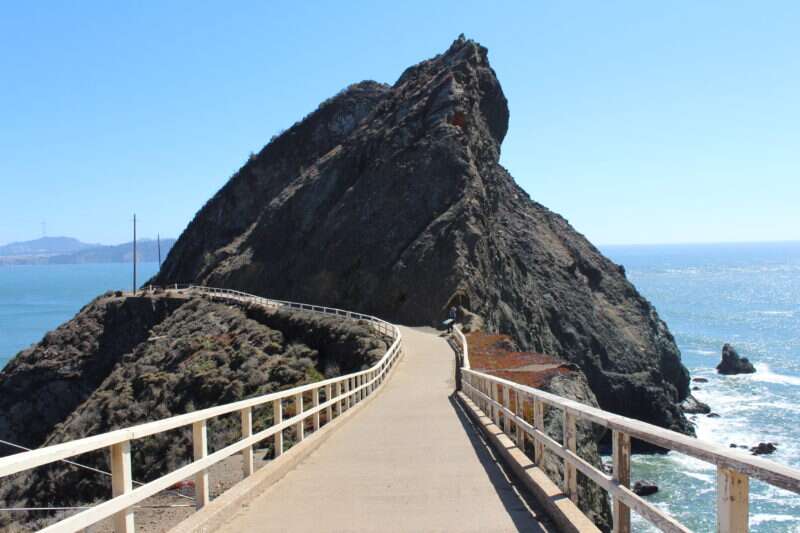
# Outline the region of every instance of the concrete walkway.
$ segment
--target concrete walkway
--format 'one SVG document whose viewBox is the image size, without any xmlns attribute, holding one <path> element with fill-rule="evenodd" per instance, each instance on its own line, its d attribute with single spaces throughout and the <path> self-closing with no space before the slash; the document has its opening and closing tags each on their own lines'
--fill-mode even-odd
<svg viewBox="0 0 800 533">
<path fill-rule="evenodd" d="M 446 341 L 433 332 L 403 328 L 405 355 L 392 377 L 377 397 L 351 420 L 336 430 L 326 442 L 283 478 L 232 517 L 220 531 L 228 533 L 255 532 L 338 532 L 351 531 L 466 532 L 553 531 L 535 518 L 531 503 L 520 496 L 451 395 L 454 388 L 454 355 Z"/>
</svg>

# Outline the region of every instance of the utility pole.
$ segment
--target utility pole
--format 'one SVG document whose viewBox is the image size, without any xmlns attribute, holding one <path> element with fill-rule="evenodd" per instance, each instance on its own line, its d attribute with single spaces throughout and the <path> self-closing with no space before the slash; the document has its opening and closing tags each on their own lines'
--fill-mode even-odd
<svg viewBox="0 0 800 533">
<path fill-rule="evenodd" d="M 158 233 L 157 236 L 157 243 L 158 257 L 158 261 L 159 271 L 161 267 L 161 256 L 160 237 L 160 233 Z"/>
<path fill-rule="evenodd" d="M 137 255 L 136 232 L 136 216 L 134 212 L 133 219 L 133 293 L 135 294 L 137 287 Z"/>
</svg>

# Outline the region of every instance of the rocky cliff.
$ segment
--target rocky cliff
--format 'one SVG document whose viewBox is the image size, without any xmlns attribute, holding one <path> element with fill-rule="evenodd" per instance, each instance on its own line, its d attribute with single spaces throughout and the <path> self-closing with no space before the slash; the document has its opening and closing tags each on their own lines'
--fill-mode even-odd
<svg viewBox="0 0 800 533">
<path fill-rule="evenodd" d="M 73 319 L 47 335 L 40 343 L 20 353 L 0 373 L 0 439 L 32 448 L 54 444 L 280 390 L 369 367 L 385 353 L 389 340 L 376 337 L 370 327 L 347 320 L 294 311 L 267 312 L 261 307 L 236 307 L 199 298 L 181 298 L 164 295 L 149 297 L 120 297 L 109 294 L 92 301 Z M 0 490 L 2 507 L 57 506 L 84 504 L 109 495 L 109 478 L 58 462 L 3 480 Z M 134 479 L 148 481 L 191 461 L 191 427 L 139 439 L 132 443 Z M 234 441 L 241 434 L 237 412 L 209 421 L 209 447 L 212 452 Z M 30 515 L 0 515 L 0 531 L 12 518 L 38 529 L 46 523 L 41 512 Z M 81 463 L 108 471 L 107 454 L 96 452 L 74 458 Z M 254 411 L 254 429 L 263 429 L 271 419 L 271 405 Z M 0 457 L 20 450 L 0 444 Z"/>
<path fill-rule="evenodd" d="M 197 214 L 173 249 L 153 283 L 199 282 L 283 298 L 356 309 L 407 324 L 434 324 L 443 319 L 450 304 L 458 304 L 482 316 L 488 329 L 510 334 L 523 349 L 552 354 L 581 366 L 601 407 L 690 434 L 693 430 L 677 405 L 688 395 L 689 378 L 671 334 L 656 312 L 625 277 L 624 269 L 608 260 L 564 219 L 531 199 L 499 163 L 500 149 L 510 119 L 507 102 L 484 47 L 460 36 L 445 53 L 408 68 L 392 86 L 369 82 L 357 83 L 326 102 L 254 155 Z"/>
</svg>

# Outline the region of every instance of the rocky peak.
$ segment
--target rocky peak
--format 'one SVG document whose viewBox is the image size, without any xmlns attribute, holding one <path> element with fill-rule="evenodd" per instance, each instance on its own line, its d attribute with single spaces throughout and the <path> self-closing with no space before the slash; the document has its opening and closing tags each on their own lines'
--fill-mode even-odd
<svg viewBox="0 0 800 533">
<path fill-rule="evenodd" d="M 448 307 L 457 305 L 481 316 L 488 330 L 510 334 L 522 350 L 551 354 L 580 366 L 602 408 L 686 432 L 692 431 L 678 404 L 689 395 L 689 378 L 671 334 L 654 309 L 627 280 L 622 269 L 607 259 L 564 219 L 531 199 L 499 163 L 500 145 L 506 133 L 509 117 L 507 102 L 484 47 L 461 36 L 444 53 L 408 68 L 391 88 L 369 81 L 349 87 L 271 142 L 251 160 L 200 211 L 173 248 L 154 284 L 193 282 L 234 288 L 273 297 L 350 308 L 410 325 L 434 325 L 445 318 Z"/>
</svg>

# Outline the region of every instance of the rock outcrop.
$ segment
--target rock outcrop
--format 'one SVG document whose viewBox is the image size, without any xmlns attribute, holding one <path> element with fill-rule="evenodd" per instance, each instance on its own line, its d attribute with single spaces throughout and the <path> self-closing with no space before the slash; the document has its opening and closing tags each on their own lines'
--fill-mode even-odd
<svg viewBox="0 0 800 533">
<path fill-rule="evenodd" d="M 387 349 L 389 340 L 377 337 L 368 325 L 342 319 L 295 311 L 266 312 L 262 307 L 238 307 L 197 298 L 185 298 L 160 295 L 149 297 L 119 297 L 109 293 L 91 302 L 75 318 L 45 336 L 42 342 L 16 356 L 0 373 L 0 439 L 33 448 L 63 442 L 271 392 L 366 368 L 379 359 Z M 108 478 L 58 462 L 5 479 L 0 487 L 0 501 L 7 507 L 85 504 L 108 496 L 110 488 Z M 149 481 L 188 462 L 192 455 L 190 426 L 132 442 L 133 476 L 140 481 Z M 237 416 L 222 416 L 209 421 L 209 451 L 220 449 L 241 435 Z M 108 471 L 107 454 L 102 452 L 80 455 L 79 462 Z M 271 406 L 254 411 L 254 426 L 264 428 L 271 416 Z M 16 513 L 14 520 L 41 519 L 41 513 L 31 517 Z M 20 451 L 0 445 L 0 456 Z M 0 518 L 0 530 L 6 525 L 7 516 Z"/>
<path fill-rule="evenodd" d="M 732 375 L 750 373 L 756 373 L 755 368 L 748 358 L 740 356 L 733 346 L 727 343 L 723 345 L 721 362 L 717 365 L 716 369 L 719 374 L 728 375 Z"/>
<path fill-rule="evenodd" d="M 696 399 L 691 393 L 686 399 L 682 402 L 681 407 L 684 413 L 691 414 L 707 414 L 711 413 L 711 409 L 709 405 Z"/>
<path fill-rule="evenodd" d="M 553 354 L 581 366 L 601 407 L 689 434 L 693 430 L 678 406 L 689 393 L 689 377 L 670 331 L 653 308 L 625 277 L 624 269 L 608 260 L 564 219 L 531 199 L 499 163 L 500 147 L 509 125 L 509 107 L 484 47 L 461 37 L 444 53 L 407 69 L 393 86 L 364 82 L 351 86 L 283 133 L 250 159 L 198 213 L 180 237 L 153 283 L 166 284 L 193 281 L 282 298 L 356 309 L 402 323 L 425 326 L 442 322 L 450 305 L 462 306 L 482 317 L 488 329 L 510 334 L 523 349 Z"/>
</svg>

